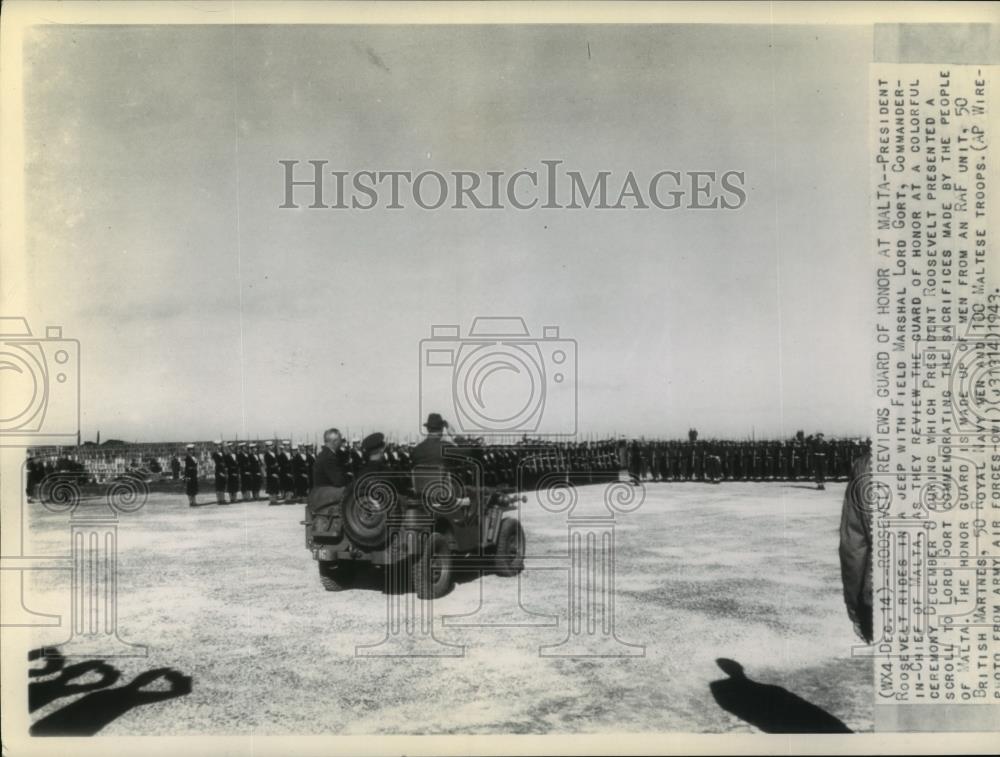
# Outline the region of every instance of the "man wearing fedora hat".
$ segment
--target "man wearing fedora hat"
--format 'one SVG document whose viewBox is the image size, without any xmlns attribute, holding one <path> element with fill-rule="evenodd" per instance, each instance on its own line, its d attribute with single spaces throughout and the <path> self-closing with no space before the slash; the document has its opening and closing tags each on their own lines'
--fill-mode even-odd
<svg viewBox="0 0 1000 757">
<path fill-rule="evenodd" d="M 428 467 L 433 466 L 442 467 L 445 463 L 444 449 L 456 446 L 451 442 L 443 438 L 444 429 L 448 428 L 448 424 L 439 413 L 430 413 L 424 425 L 427 431 L 425 439 L 415 446 L 411 454 L 412 466 Z"/>
</svg>

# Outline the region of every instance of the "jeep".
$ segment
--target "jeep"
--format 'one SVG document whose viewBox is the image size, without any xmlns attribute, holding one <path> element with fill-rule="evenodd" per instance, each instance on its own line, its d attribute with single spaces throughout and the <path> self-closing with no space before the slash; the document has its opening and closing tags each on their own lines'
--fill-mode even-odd
<svg viewBox="0 0 1000 757">
<path fill-rule="evenodd" d="M 306 545 L 317 562 L 321 584 L 327 591 L 341 591 L 359 584 L 365 571 L 397 569 L 420 599 L 439 598 L 449 593 L 454 584 L 456 567 L 493 572 L 502 576 L 516 576 L 523 568 L 525 537 L 519 520 L 509 514 L 524 497 L 511 490 L 481 486 L 466 490 L 454 475 L 440 469 L 407 471 L 385 471 L 370 479 L 363 476 L 352 483 L 342 501 L 315 510 L 305 509 Z"/>
</svg>

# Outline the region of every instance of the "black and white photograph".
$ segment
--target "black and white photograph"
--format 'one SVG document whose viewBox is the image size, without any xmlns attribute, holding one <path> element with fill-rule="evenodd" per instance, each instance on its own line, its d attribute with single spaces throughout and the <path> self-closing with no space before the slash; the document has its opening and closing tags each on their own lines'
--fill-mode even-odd
<svg viewBox="0 0 1000 757">
<path fill-rule="evenodd" d="M 992 753 L 1000 720 L 1000 275 L 996 247 L 1000 4 L 649 3 L 13 2 L 1 14 L 0 533 L 3 746 L 11 755 L 96 752 L 226 754 Z"/>
</svg>

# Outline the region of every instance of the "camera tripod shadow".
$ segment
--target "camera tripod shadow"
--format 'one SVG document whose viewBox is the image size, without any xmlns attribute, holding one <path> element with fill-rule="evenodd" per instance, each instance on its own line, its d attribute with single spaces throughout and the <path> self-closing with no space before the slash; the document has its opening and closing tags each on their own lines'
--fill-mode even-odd
<svg viewBox="0 0 1000 757">
<path fill-rule="evenodd" d="M 33 712 L 61 698 L 83 693 L 83 696 L 36 721 L 30 728 L 31 736 L 89 736 L 97 733 L 110 723 L 136 707 L 190 694 L 192 687 L 191 678 L 171 668 L 152 669 L 139 674 L 126 684 L 114 687 L 121 677 L 121 672 L 103 660 L 89 660 L 65 666 L 66 659 L 53 650 L 39 648 L 29 652 L 28 661 L 43 659 L 43 667 L 29 670 L 29 678 L 47 678 L 29 682 L 28 689 L 29 712 Z M 146 689 L 161 679 L 170 685 L 167 689 Z M 98 679 L 77 683 L 73 681 L 90 678 L 95 673 Z"/>
<path fill-rule="evenodd" d="M 816 705 L 779 686 L 760 683 L 749 679 L 738 662 L 725 658 L 719 658 L 715 662 L 730 678 L 711 682 L 709 686 L 712 694 L 719 706 L 723 709 L 766 733 L 853 733 L 841 720 Z"/>
</svg>

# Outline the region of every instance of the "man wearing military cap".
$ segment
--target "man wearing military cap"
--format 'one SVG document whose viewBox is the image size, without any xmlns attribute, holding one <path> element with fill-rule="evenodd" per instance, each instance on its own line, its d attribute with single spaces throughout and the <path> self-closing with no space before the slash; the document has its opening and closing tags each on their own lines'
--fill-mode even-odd
<svg viewBox="0 0 1000 757">
<path fill-rule="evenodd" d="M 361 444 L 361 451 L 367 461 L 375 459 L 383 459 L 385 446 L 386 446 L 384 435 L 380 432 L 376 432 L 365 437 Z"/>
<path fill-rule="evenodd" d="M 303 502 L 308 493 L 308 478 L 307 465 L 303 445 L 295 445 L 293 449 L 294 454 L 291 460 L 291 467 L 293 482 L 293 491 L 294 499 L 288 503 Z"/>
<path fill-rule="evenodd" d="M 226 489 L 229 496 L 229 503 L 237 503 L 240 488 L 240 473 L 239 460 L 231 445 L 225 445 L 226 452 L 225 457 L 225 462 L 227 481 Z"/>
<path fill-rule="evenodd" d="M 386 444 L 384 434 L 376 432 L 365 437 L 361 444 L 361 452 L 364 457 L 365 462 L 359 478 L 376 473 L 386 471 Z M 393 488 L 399 491 L 400 478 L 396 477 L 384 479 Z"/>
<path fill-rule="evenodd" d="M 220 440 L 213 442 L 214 446 L 212 457 L 214 464 L 214 479 L 217 504 L 221 505 L 225 504 L 225 496 L 227 485 L 227 477 L 225 455 L 223 451 L 223 442 Z"/>
<path fill-rule="evenodd" d="M 813 440 L 811 460 L 812 466 L 812 471 L 818 490 L 825 490 L 825 481 L 827 469 L 827 454 L 828 446 L 825 440 L 824 434 L 818 433 Z"/>
<path fill-rule="evenodd" d="M 364 463 L 357 473 L 357 478 L 346 494 L 348 502 L 354 497 L 367 496 L 388 509 L 396 501 L 401 490 L 402 478 L 388 470 L 385 463 L 385 453 L 386 445 L 384 434 L 376 432 L 367 436 L 360 442 L 359 451 L 363 457 Z M 390 490 L 396 494 L 389 494 Z"/>
<path fill-rule="evenodd" d="M 285 500 L 292 500 L 294 489 L 294 483 L 292 475 L 290 451 L 291 443 L 289 440 L 284 440 L 278 455 L 278 463 L 281 498 Z"/>
<path fill-rule="evenodd" d="M 264 462 L 266 481 L 266 485 L 265 490 L 269 498 L 269 505 L 275 505 L 279 503 L 280 495 L 280 479 L 278 457 L 274 448 L 274 442 L 269 440 L 265 442 Z"/>
<path fill-rule="evenodd" d="M 240 489 L 243 501 L 249 501 L 250 497 L 251 481 L 251 476 L 250 457 L 246 443 L 239 443 L 237 450 L 237 457 L 239 473 Z"/>
<path fill-rule="evenodd" d="M 250 491 L 252 499 L 255 501 L 259 499 L 263 482 L 262 463 L 260 453 L 259 444 L 255 443 L 249 447 L 250 469 Z"/>
<path fill-rule="evenodd" d="M 198 482 L 198 464 L 197 460 L 194 456 L 195 444 L 187 444 L 183 470 L 186 492 L 189 502 L 189 507 L 193 507 L 197 506 Z"/>
<path fill-rule="evenodd" d="M 306 478 L 304 486 L 305 490 L 305 496 L 307 496 L 312 487 L 313 471 L 316 459 L 313 450 L 314 446 L 311 442 L 310 444 L 305 445 L 305 456 Z"/>
</svg>

